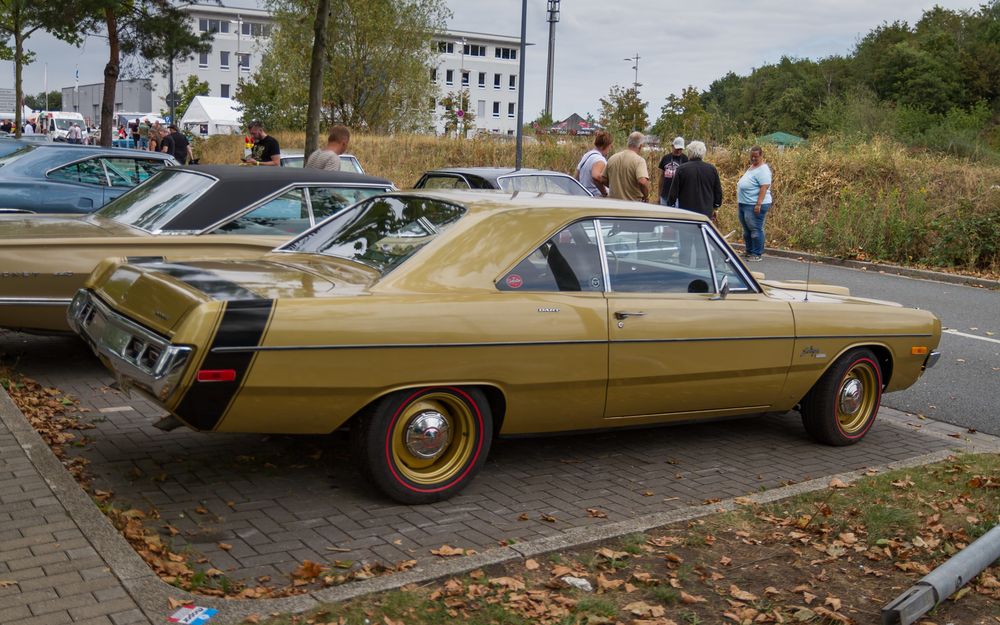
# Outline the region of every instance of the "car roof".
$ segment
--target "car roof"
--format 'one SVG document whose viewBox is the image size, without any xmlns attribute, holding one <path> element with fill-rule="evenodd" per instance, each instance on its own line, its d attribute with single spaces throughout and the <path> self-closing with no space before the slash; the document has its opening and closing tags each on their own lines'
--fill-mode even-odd
<svg viewBox="0 0 1000 625">
<path fill-rule="evenodd" d="M 35 157 L 50 157 L 54 154 L 67 155 L 76 158 L 84 158 L 88 155 L 117 155 L 169 160 L 173 158 L 169 154 L 126 148 L 108 147 L 89 145 L 72 144 L 61 142 L 38 142 L 22 139 L 13 139 L 13 141 L 23 146 L 29 146 L 36 148 Z"/>
<path fill-rule="evenodd" d="M 590 216 L 626 217 L 634 216 L 675 218 L 698 221 L 708 221 L 707 217 L 699 213 L 683 209 L 641 202 L 550 193 L 526 192 L 510 192 L 495 190 L 434 190 L 416 189 L 394 192 L 388 195 L 426 197 L 461 205 L 471 213 L 494 213 L 520 211 L 555 210 L 567 215 L 568 220 Z M 578 213 L 574 218 L 570 215 Z"/>
<path fill-rule="evenodd" d="M 207 166 L 181 166 L 169 168 L 168 173 L 184 172 L 212 177 L 217 181 L 202 195 L 178 215 L 163 226 L 163 230 L 200 230 L 223 220 L 239 210 L 292 185 L 313 184 L 339 184 L 347 186 L 373 185 L 391 189 L 395 186 L 387 179 L 355 173 L 293 168 L 265 167 L 247 167 L 227 165 L 211 165 Z"/>
<path fill-rule="evenodd" d="M 489 167 L 455 167 L 451 168 L 440 168 L 427 171 L 424 175 L 445 174 L 472 175 L 494 180 L 499 177 L 507 175 L 551 175 L 568 176 L 563 172 L 526 168 L 517 169 L 511 168 Z"/>
</svg>

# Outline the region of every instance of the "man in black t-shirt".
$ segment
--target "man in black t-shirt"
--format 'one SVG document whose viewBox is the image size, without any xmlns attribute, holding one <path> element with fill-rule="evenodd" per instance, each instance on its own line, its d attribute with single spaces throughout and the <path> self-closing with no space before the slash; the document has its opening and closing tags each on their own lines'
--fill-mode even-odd
<svg viewBox="0 0 1000 625">
<path fill-rule="evenodd" d="M 172 124 L 169 128 L 170 133 L 169 137 L 170 139 L 169 144 L 171 153 L 178 162 L 182 164 L 188 164 L 192 159 L 192 150 L 189 142 L 186 136 L 178 130 L 177 126 Z"/>
<path fill-rule="evenodd" d="M 660 171 L 659 198 L 659 205 L 668 206 L 667 198 L 669 191 L 676 169 L 682 164 L 688 162 L 688 158 L 683 152 L 685 146 L 683 137 L 677 136 L 672 143 L 672 151 L 664 155 L 657 166 Z"/>
<path fill-rule="evenodd" d="M 253 121 L 249 126 L 250 135 L 254 138 L 254 142 L 250 156 L 245 158 L 244 162 L 251 165 L 270 166 L 280 166 L 280 148 L 277 140 L 267 134 L 261 122 L 257 121 Z"/>
</svg>

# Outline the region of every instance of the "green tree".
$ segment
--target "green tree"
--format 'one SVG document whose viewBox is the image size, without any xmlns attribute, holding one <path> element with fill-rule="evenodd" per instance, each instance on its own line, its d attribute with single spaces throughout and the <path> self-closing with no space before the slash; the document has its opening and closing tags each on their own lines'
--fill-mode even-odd
<svg viewBox="0 0 1000 625">
<path fill-rule="evenodd" d="M 679 135 L 690 138 L 706 138 L 710 116 L 702 104 L 700 93 L 693 85 L 683 89 L 680 96 L 672 94 L 668 96 L 659 116 L 652 129 L 653 133 L 659 136 L 664 145 L 675 136 Z"/>
<path fill-rule="evenodd" d="M 50 0 L 0 0 L 0 59 L 13 61 L 15 70 L 15 136 L 20 136 L 22 124 L 22 109 L 20 105 L 24 100 L 22 77 L 23 67 L 31 62 L 34 56 L 25 46 L 26 41 L 31 35 L 40 30 L 47 32 L 57 38 L 72 44 L 78 44 L 82 41 L 80 5 L 73 2 L 67 3 Z"/>
<path fill-rule="evenodd" d="M 331 11 L 331 0 L 317 0 L 313 28 L 313 42 L 309 73 L 309 89 L 304 157 L 307 162 L 309 157 L 320 145 L 323 81 L 327 64 L 326 60 L 328 44 L 327 30 Z"/>
<path fill-rule="evenodd" d="M 644 130 L 648 124 L 648 117 L 646 111 L 648 103 L 641 100 L 637 87 L 624 88 L 618 85 L 614 85 L 610 88 L 608 96 L 600 99 L 601 107 L 601 125 L 618 135 L 628 134 L 633 130 Z"/>
<path fill-rule="evenodd" d="M 78 0 L 75 5 L 85 8 L 91 17 L 91 24 L 100 24 L 107 37 L 109 54 L 104 70 L 104 79 L 100 126 L 101 145 L 111 146 L 115 93 L 124 57 L 137 56 L 150 62 L 150 69 L 169 72 L 172 89 L 172 74 L 174 61 L 188 58 L 196 52 L 209 50 L 211 43 L 211 34 L 196 34 L 190 31 L 187 14 L 169 0 Z"/>
<path fill-rule="evenodd" d="M 24 101 L 25 105 L 35 110 L 46 110 L 57 111 L 61 110 L 62 104 L 62 92 L 57 90 L 49 91 L 46 98 L 46 92 L 41 92 L 34 96 L 25 96 Z"/>
<path fill-rule="evenodd" d="M 431 47 L 432 36 L 443 29 L 449 13 L 443 0 L 331 0 L 331 10 L 327 28 L 326 71 L 323 77 L 323 110 L 326 123 L 342 123 L 354 128 L 381 132 L 426 129 L 430 118 L 429 100 L 436 95 L 434 86 L 428 79 L 436 51 Z M 240 86 L 238 96 L 246 111 L 270 121 L 272 127 L 302 127 L 305 121 L 310 58 L 301 52 L 303 41 L 313 41 L 317 0 L 270 0 L 277 25 L 259 68 L 248 83 Z"/>
<path fill-rule="evenodd" d="M 439 101 L 445 108 L 445 133 L 457 132 L 459 137 L 468 137 L 468 130 L 475 130 L 475 115 L 470 109 L 470 94 L 467 88 L 456 92 L 450 92 Z"/>
<path fill-rule="evenodd" d="M 175 114 L 178 120 L 183 116 L 195 97 L 200 95 L 204 96 L 210 94 L 210 88 L 208 82 L 199 80 L 197 75 L 192 74 L 188 76 L 186 80 L 180 87 L 178 93 L 179 101 L 175 108 Z"/>
</svg>

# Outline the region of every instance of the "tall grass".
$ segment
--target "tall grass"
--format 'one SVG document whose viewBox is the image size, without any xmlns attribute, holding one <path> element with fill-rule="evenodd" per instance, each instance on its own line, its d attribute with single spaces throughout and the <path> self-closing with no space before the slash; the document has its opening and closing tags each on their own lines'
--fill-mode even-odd
<svg viewBox="0 0 1000 625">
<path fill-rule="evenodd" d="M 894 142 L 876 137 L 862 142 L 839 139 L 815 139 L 806 146 L 780 151 L 766 147 L 766 156 L 774 174 L 774 205 L 766 218 L 767 245 L 835 256 L 994 274 L 1000 274 L 1000 166 L 908 148 Z M 448 166 L 514 166 L 514 143 L 487 138 L 466 140 L 417 135 L 375 136 L 353 135 L 350 150 L 359 158 L 368 173 L 392 179 L 399 188 L 410 188 L 425 170 Z M 524 166 L 562 171 L 572 174 L 581 154 L 590 146 L 585 137 L 529 140 L 524 147 Z M 739 229 L 735 205 L 735 186 L 747 163 L 747 144 L 713 148 L 705 159 L 719 167 L 726 201 L 718 213 L 722 232 Z M 241 138 L 218 136 L 195 146 L 202 163 L 238 163 L 243 149 Z M 275 136 L 285 149 L 302 149 L 305 141 L 302 132 L 276 132 Z M 649 152 L 645 154 L 654 180 L 660 153 Z M 653 181 L 654 202 L 658 180 Z"/>
</svg>

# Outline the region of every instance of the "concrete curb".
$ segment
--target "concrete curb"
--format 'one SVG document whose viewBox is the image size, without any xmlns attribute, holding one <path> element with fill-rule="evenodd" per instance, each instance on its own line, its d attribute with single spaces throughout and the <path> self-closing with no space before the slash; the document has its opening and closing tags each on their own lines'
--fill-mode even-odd
<svg viewBox="0 0 1000 625">
<path fill-rule="evenodd" d="M 816 263 L 839 266 L 866 271 L 873 271 L 931 281 L 977 287 L 1000 291 L 1000 281 L 938 271 L 913 268 L 895 265 L 824 256 L 800 251 L 771 248 L 765 248 L 766 254 L 775 257 L 806 260 Z M 732 243 L 732 248 L 743 249 L 743 244 Z"/>
<path fill-rule="evenodd" d="M 873 469 L 879 472 L 923 465 L 943 460 L 957 452 L 1000 452 L 1000 438 L 980 433 L 970 434 L 957 426 L 926 420 L 919 424 L 930 435 L 955 440 L 956 449 L 935 452 L 875 467 L 828 476 L 716 503 L 650 514 L 624 521 L 575 529 L 560 535 L 489 550 L 471 556 L 437 561 L 404 572 L 327 588 L 296 596 L 274 599 L 223 599 L 192 594 L 169 585 L 156 576 L 88 497 L 5 392 L 0 394 L 0 417 L 59 500 L 146 616 L 154 623 L 162 621 L 169 612 L 169 598 L 219 610 L 212 620 L 214 625 L 236 625 L 248 616 L 287 612 L 303 612 L 325 603 L 344 601 L 368 594 L 398 589 L 409 584 L 424 584 L 484 567 L 516 561 L 564 549 L 578 548 L 627 535 L 735 509 L 749 501 L 761 504 L 827 488 L 833 477 L 849 483 L 861 478 Z M 898 425 L 913 425 L 914 418 L 885 407 L 879 416 Z M 957 433 L 965 440 L 955 439 Z"/>
</svg>

